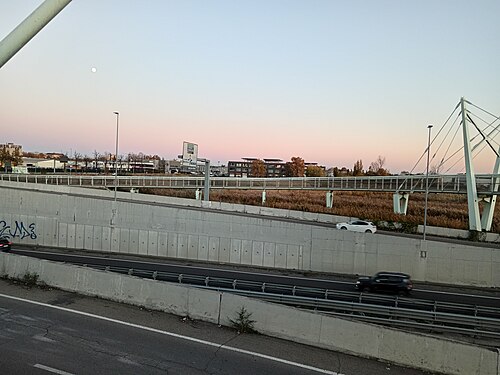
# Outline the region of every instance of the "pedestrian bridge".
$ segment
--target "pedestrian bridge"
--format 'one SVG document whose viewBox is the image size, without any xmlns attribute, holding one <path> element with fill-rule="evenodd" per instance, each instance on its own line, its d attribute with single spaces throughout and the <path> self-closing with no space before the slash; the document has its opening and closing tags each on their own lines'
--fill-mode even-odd
<svg viewBox="0 0 500 375">
<path fill-rule="evenodd" d="M 141 176 L 83 175 L 42 175 L 20 174 L 0 174 L 0 180 L 7 181 L 53 185 L 77 186 L 81 187 L 114 189 L 116 185 L 118 189 L 147 188 L 192 189 L 204 189 L 207 180 L 210 189 L 270 190 L 309 190 L 332 191 L 361 191 L 403 193 L 426 192 L 427 180 L 425 175 L 366 176 L 350 177 L 257 178 L 214 177 L 172 176 L 157 175 Z M 428 175 L 428 193 L 467 194 L 466 174 L 459 174 L 455 175 Z M 499 193 L 498 175 L 493 174 L 475 175 L 478 196 L 491 196 Z"/>
</svg>

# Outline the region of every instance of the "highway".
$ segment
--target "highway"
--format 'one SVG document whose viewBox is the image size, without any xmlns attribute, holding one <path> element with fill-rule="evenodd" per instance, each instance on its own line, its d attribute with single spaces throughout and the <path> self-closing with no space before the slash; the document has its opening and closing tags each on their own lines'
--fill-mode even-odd
<svg viewBox="0 0 500 375">
<path fill-rule="evenodd" d="M 285 285 L 336 291 L 346 291 L 353 292 L 355 277 L 349 278 L 332 275 L 319 275 L 311 273 L 306 277 L 297 272 L 246 268 L 227 265 L 188 264 L 164 259 L 143 259 L 136 257 L 100 254 L 78 253 L 74 251 L 70 253 L 52 249 L 33 249 L 16 246 L 12 252 L 17 254 L 76 264 L 100 265 L 104 266 L 119 267 L 127 269 L 158 271 L 175 274 L 192 275 L 207 277 L 256 282 L 260 283 Z M 500 309 L 500 290 L 477 289 L 449 286 L 441 286 L 415 283 L 412 298 L 425 301 L 463 304 L 473 306 L 480 306 L 491 307 Z"/>
<path fill-rule="evenodd" d="M 47 288 L 28 288 L 0 279 L 0 330 L 2 338 L 2 354 L 0 358 L 0 366 L 3 374 L 58 374 L 62 375 L 83 374 L 177 374 L 181 375 L 216 374 L 283 374 L 380 375 L 390 373 L 394 375 L 425 375 L 422 371 L 408 369 L 289 342 L 260 335 L 237 334 L 234 330 L 163 313 Z"/>
</svg>

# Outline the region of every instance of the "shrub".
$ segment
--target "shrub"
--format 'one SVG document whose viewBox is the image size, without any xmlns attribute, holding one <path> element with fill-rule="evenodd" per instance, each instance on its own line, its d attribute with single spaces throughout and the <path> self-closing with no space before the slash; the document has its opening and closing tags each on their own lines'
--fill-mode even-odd
<svg viewBox="0 0 500 375">
<path fill-rule="evenodd" d="M 253 313 L 248 312 L 243 305 L 237 313 L 236 319 L 229 319 L 232 326 L 234 328 L 240 333 L 255 333 L 254 325 L 255 321 L 250 318 Z"/>
<path fill-rule="evenodd" d="M 33 273 L 27 272 L 23 277 L 21 281 L 27 286 L 29 287 L 33 287 L 37 285 L 38 283 L 39 276 L 37 273 Z"/>
</svg>

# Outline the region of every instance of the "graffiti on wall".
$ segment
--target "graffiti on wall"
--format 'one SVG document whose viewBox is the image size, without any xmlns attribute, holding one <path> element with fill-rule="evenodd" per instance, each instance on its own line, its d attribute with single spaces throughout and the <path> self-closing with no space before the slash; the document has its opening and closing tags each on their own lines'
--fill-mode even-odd
<svg viewBox="0 0 500 375">
<path fill-rule="evenodd" d="M 5 220 L 0 220 L 0 238 L 13 238 L 18 237 L 16 238 L 24 239 L 28 237 L 31 239 L 36 239 L 37 237 L 35 229 L 35 223 L 27 224 L 21 221 L 15 221 L 13 225 L 8 225 Z"/>
</svg>

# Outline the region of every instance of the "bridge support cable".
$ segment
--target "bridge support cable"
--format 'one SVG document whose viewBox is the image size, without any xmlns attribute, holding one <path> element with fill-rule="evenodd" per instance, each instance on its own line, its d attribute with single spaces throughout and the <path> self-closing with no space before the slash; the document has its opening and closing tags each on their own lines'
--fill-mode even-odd
<svg viewBox="0 0 500 375">
<path fill-rule="evenodd" d="M 394 213 L 406 215 L 407 211 L 408 204 L 409 198 L 409 192 L 401 193 L 400 190 L 406 190 L 407 188 L 408 181 L 413 181 L 409 178 L 405 178 L 401 183 L 396 190 L 395 194 L 393 196 L 393 209 Z M 460 116 L 460 112 L 456 110 L 460 107 L 460 102 L 459 102 L 448 117 L 435 136 L 430 144 L 431 145 L 436 141 L 439 136 L 444 130 L 456 112 L 456 117 L 455 120 L 448 131 L 448 135 L 450 133 L 457 120 Z M 417 167 L 421 161 L 427 154 L 427 148 L 426 148 L 409 173 L 410 177 L 414 171 Z M 417 185 L 421 182 L 414 180 L 414 184 L 409 189 L 412 193 L 417 187 Z M 441 161 L 438 167 L 438 171 L 442 164 L 443 161 Z M 440 149 L 444 141 L 439 145 L 438 150 Z M 432 161 L 436 155 L 437 151 L 436 151 L 432 158 Z M 460 129 L 457 127 L 457 131 Z M 448 136 L 446 134 L 445 138 Z"/>
</svg>

